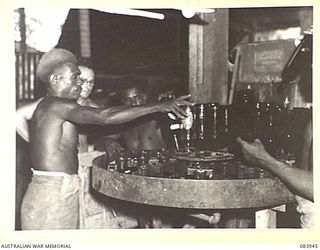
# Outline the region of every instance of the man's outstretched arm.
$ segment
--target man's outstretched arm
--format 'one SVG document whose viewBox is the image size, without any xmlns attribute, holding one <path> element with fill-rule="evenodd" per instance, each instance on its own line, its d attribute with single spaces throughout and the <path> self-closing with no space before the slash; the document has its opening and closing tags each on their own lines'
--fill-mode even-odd
<svg viewBox="0 0 320 250">
<path fill-rule="evenodd" d="M 312 172 L 299 168 L 295 168 L 272 157 L 265 149 L 263 145 L 260 140 L 256 139 L 254 143 L 247 142 L 241 139 L 242 138 L 237 138 L 237 140 L 242 146 L 242 151 L 245 158 L 249 161 L 257 164 L 266 169 L 270 171 L 275 175 L 290 188 L 291 188 L 294 193 L 307 199 L 313 201 L 313 176 Z"/>
<path fill-rule="evenodd" d="M 168 113 L 168 112 L 172 113 L 179 118 L 182 118 L 187 116 L 186 112 L 179 106 L 184 105 L 193 105 L 193 104 L 185 100 L 191 96 L 187 95 L 176 99 L 158 103 L 138 106 L 133 107 L 121 106 L 106 108 L 98 108 L 82 107 L 76 104 L 71 102 L 67 102 L 63 105 L 57 105 L 55 109 L 56 115 L 62 119 L 78 124 L 86 124 L 109 125 L 116 125 L 131 121 L 137 118 L 150 114 L 158 112 Z"/>
</svg>

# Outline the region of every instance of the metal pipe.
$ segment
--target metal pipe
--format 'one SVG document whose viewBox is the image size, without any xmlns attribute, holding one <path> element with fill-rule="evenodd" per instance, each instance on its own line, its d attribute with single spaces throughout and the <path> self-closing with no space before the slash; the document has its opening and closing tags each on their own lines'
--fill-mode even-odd
<svg viewBox="0 0 320 250">
<path fill-rule="evenodd" d="M 115 14 L 120 14 L 124 15 L 137 16 L 150 18 L 163 20 L 165 17 L 165 15 L 161 13 L 157 13 L 155 12 L 138 10 L 134 9 L 116 8 L 95 8 L 96 10 L 108 13 Z"/>
</svg>

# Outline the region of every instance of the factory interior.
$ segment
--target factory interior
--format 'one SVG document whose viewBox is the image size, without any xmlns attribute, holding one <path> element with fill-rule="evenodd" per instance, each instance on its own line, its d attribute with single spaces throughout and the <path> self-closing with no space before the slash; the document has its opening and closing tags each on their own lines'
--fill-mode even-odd
<svg viewBox="0 0 320 250">
<path fill-rule="evenodd" d="M 38 77 L 37 68 L 43 56 L 53 48 L 67 50 L 76 56 L 82 75 L 81 64 L 87 65 L 94 73 L 93 88 L 88 98 L 97 105 L 93 109 L 107 109 L 111 107 L 155 105 L 175 102 L 187 114 L 180 118 L 173 112 L 160 112 L 119 124 L 112 125 L 86 124 L 77 126 L 80 142 L 82 132 L 86 135 L 87 147 L 83 152 L 79 147 L 79 174 L 81 181 L 79 192 L 80 229 L 141 228 L 209 228 L 214 229 L 231 228 L 235 229 L 300 228 L 311 226 L 313 212 L 305 212 L 297 195 L 313 205 L 313 197 L 306 196 L 299 188 L 312 185 L 312 68 L 313 6 L 289 7 L 169 9 L 110 9 L 106 8 L 70 9 L 53 9 L 37 12 L 31 8 L 15 8 L 15 59 L 16 105 L 17 112 L 35 101 L 48 98 L 43 82 Z M 28 229 L 22 206 L 38 169 L 33 158 L 42 157 L 41 152 L 35 157 L 31 152 L 34 148 L 34 126 L 37 115 L 31 115 L 28 124 L 30 128 L 30 144 L 16 129 L 16 169 L 15 230 Z M 290 173 L 281 173 L 272 165 L 302 171 L 300 176 L 311 176 L 306 182 L 302 177 L 292 181 Z M 263 150 L 269 163 L 258 163 L 256 154 Z M 109 140 L 122 149 L 111 155 Z M 137 91 L 136 96 L 124 98 L 127 89 Z M 55 12 L 62 14 L 58 19 L 50 15 Z M 48 19 L 55 19 L 56 23 L 49 24 Z M 309 133 L 305 132 L 310 124 Z"/>
</svg>

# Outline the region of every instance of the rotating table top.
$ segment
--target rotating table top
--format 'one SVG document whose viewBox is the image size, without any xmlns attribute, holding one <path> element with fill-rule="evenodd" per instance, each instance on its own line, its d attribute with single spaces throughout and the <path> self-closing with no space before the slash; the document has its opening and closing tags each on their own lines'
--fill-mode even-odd
<svg viewBox="0 0 320 250">
<path fill-rule="evenodd" d="M 279 179 L 273 177 L 261 178 L 239 179 L 209 179 L 205 180 L 168 178 L 144 176 L 122 173 L 106 169 L 106 158 L 104 155 L 93 159 L 92 178 L 92 187 L 100 193 L 109 197 L 136 203 L 158 206 L 180 208 L 203 209 L 226 209 L 255 208 L 275 206 L 292 202 L 294 201 L 294 196 Z"/>
</svg>

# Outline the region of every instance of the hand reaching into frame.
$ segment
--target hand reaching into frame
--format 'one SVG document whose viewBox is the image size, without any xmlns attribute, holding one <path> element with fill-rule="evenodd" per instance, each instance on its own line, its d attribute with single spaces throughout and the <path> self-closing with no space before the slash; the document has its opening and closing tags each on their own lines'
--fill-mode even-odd
<svg viewBox="0 0 320 250">
<path fill-rule="evenodd" d="M 184 118 L 188 116 L 187 112 L 182 108 L 179 106 L 191 106 L 195 105 L 193 103 L 186 100 L 186 99 L 190 98 L 191 95 L 183 95 L 185 96 L 181 96 L 175 99 L 170 100 L 162 102 L 160 102 L 159 107 L 159 111 L 164 113 L 165 112 L 174 114 L 177 118 Z"/>
<path fill-rule="evenodd" d="M 249 161 L 253 163 L 258 163 L 258 164 L 267 159 L 271 157 L 271 155 L 266 151 L 264 146 L 260 140 L 259 139 L 255 139 L 255 141 L 251 143 L 243 140 L 239 137 L 237 138 L 237 142 L 241 144 L 242 148 L 242 152 L 245 158 Z"/>
</svg>

